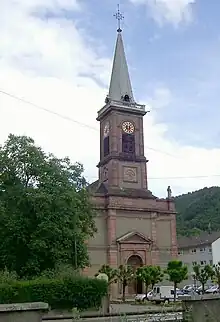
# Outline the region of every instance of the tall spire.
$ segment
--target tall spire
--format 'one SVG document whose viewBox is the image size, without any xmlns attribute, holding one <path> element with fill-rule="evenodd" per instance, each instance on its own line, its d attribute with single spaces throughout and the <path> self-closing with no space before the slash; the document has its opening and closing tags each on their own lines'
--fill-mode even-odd
<svg viewBox="0 0 220 322">
<path fill-rule="evenodd" d="M 128 68 L 126 60 L 124 48 L 122 36 L 121 21 L 123 17 L 118 6 L 118 10 L 115 16 L 118 21 L 118 27 L 117 32 L 118 32 L 115 51 L 113 64 L 110 84 L 109 93 L 109 98 L 112 100 L 120 101 L 122 100 L 129 101 L 134 103 L 134 98 L 133 96 L 131 83 L 129 75 Z"/>
</svg>

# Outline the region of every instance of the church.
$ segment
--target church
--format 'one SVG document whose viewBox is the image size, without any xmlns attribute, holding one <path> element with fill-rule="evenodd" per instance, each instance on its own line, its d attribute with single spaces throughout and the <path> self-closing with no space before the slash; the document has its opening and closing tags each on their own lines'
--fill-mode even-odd
<svg viewBox="0 0 220 322">
<path fill-rule="evenodd" d="M 171 196 L 171 191 L 168 186 L 167 198 L 160 199 L 153 195 L 148 186 L 147 160 L 145 156 L 144 142 L 143 118 L 146 113 L 145 106 L 137 103 L 133 93 L 124 48 L 121 27 L 117 31 L 117 37 L 110 84 L 108 93 L 104 105 L 98 112 L 97 120 L 100 124 L 100 159 L 98 164 L 99 174 L 98 180 L 91 184 L 89 188 L 94 208 L 97 214 L 96 221 L 97 232 L 94 237 L 88 241 L 88 247 L 91 265 L 83 272 L 89 276 L 94 276 L 104 263 L 116 268 L 120 265 L 130 265 L 136 268 L 143 265 L 160 265 L 163 269 L 170 260 L 177 257 L 176 218 L 175 206 Z M 143 292 L 142 285 L 131 283 L 127 291 L 130 295 Z M 112 291 L 115 298 L 120 294 L 120 287 L 115 284 Z"/>
</svg>

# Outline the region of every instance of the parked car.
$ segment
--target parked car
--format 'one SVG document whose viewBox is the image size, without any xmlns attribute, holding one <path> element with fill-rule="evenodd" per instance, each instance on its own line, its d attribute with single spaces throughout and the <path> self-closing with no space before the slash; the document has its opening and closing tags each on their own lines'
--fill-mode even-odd
<svg viewBox="0 0 220 322">
<path fill-rule="evenodd" d="M 219 287 L 217 285 L 213 285 L 213 286 L 209 288 L 204 292 L 207 294 L 215 294 L 219 293 Z"/>
<path fill-rule="evenodd" d="M 137 294 L 135 297 L 135 301 L 137 301 L 141 302 L 147 300 L 147 301 L 151 301 L 153 293 L 152 291 L 148 292 L 147 295 L 145 294 Z"/>
<path fill-rule="evenodd" d="M 177 289 L 176 292 L 177 296 L 182 295 L 184 295 L 184 291 L 183 290 Z"/>
<path fill-rule="evenodd" d="M 201 293 L 202 295 L 202 285 L 200 286 L 196 289 L 196 293 L 200 295 Z M 214 285 L 210 286 L 212 285 L 205 285 L 205 292 L 213 286 Z"/>
<path fill-rule="evenodd" d="M 185 285 L 182 290 L 183 292 L 183 294 L 189 294 L 194 292 L 195 291 L 195 287 L 192 285 Z"/>
</svg>

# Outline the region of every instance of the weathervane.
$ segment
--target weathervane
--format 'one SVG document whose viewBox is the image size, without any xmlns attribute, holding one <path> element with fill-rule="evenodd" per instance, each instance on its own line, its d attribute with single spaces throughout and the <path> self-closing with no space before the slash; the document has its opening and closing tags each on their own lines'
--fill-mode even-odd
<svg viewBox="0 0 220 322">
<path fill-rule="evenodd" d="M 114 18 L 115 16 L 118 21 L 118 27 L 117 32 L 122 32 L 121 26 L 121 22 L 124 18 L 124 17 L 120 11 L 120 6 L 118 3 L 118 9 L 116 13 L 115 15 L 114 13 Z"/>
</svg>

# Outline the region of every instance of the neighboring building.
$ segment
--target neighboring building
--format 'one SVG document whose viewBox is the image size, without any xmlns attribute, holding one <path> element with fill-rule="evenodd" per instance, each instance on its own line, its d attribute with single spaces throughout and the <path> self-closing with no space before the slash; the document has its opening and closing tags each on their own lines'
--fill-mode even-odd
<svg viewBox="0 0 220 322">
<path fill-rule="evenodd" d="M 219 263 L 220 263 L 220 232 L 219 234 L 219 238 L 217 238 L 214 242 L 213 240 L 212 247 L 212 256 L 213 264 L 215 264 L 215 265 Z"/>
<path fill-rule="evenodd" d="M 165 266 L 170 259 L 177 257 L 176 225 L 176 211 L 169 186 L 167 199 L 160 199 L 156 197 L 148 190 L 147 175 L 147 160 L 144 154 L 144 140 L 143 117 L 146 113 L 145 106 L 135 103 L 123 46 L 122 33 L 119 28 L 118 32 L 109 92 L 104 107 L 99 110 L 97 119 L 100 123 L 100 160 L 98 164 L 100 178 L 89 187 L 92 197 L 92 201 L 97 212 L 96 224 L 98 231 L 93 239 L 88 241 L 91 266 L 85 269 L 84 273 L 90 276 L 94 276 L 103 264 L 108 264 L 116 268 L 121 264 L 127 264 L 136 267 L 143 265 L 150 264 Z M 128 289 L 129 294 L 142 293 L 142 285 L 136 285 L 132 283 Z M 117 296 L 120 289 L 119 285 L 113 285 L 113 296 Z"/>
<path fill-rule="evenodd" d="M 178 254 L 179 258 L 183 263 L 187 265 L 189 273 L 189 280 L 193 272 L 193 265 L 200 264 L 198 265 L 204 266 L 208 264 L 211 266 L 218 257 L 220 261 L 220 256 L 217 255 L 220 254 L 219 248 L 220 244 L 220 232 L 208 233 L 207 232 L 200 235 L 201 236 L 184 237 L 178 238 Z M 218 246 L 218 251 L 217 249 Z"/>
</svg>

